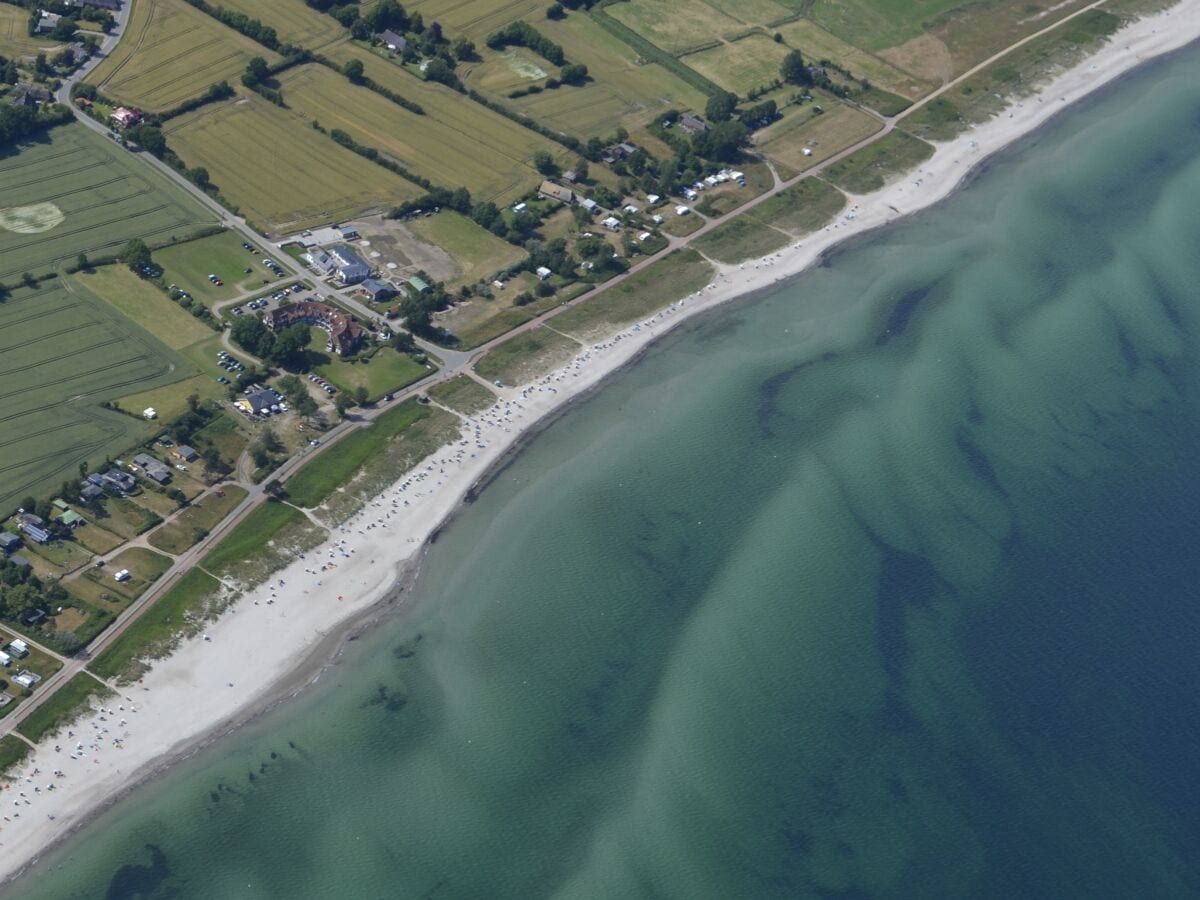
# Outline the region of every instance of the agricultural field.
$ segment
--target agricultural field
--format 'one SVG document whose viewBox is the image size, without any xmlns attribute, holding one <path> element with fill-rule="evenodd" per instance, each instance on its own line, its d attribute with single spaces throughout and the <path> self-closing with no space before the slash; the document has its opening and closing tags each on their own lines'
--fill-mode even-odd
<svg viewBox="0 0 1200 900">
<path fill-rule="evenodd" d="M 806 59 L 829 59 L 846 69 L 856 78 L 866 78 L 876 86 L 914 100 L 930 92 L 942 79 L 930 81 L 904 71 L 880 57 L 846 42 L 807 19 L 799 19 L 783 25 L 777 29 L 789 47 L 799 49 Z"/>
<path fill-rule="evenodd" d="M 316 51 L 346 36 L 347 32 L 336 20 L 307 6 L 302 0 L 220 0 L 219 6 L 254 18 L 275 29 L 280 41 L 301 46 Z"/>
<path fill-rule="evenodd" d="M 464 34 L 480 45 L 487 36 L 510 22 L 521 19 L 536 23 L 539 28 L 544 18 L 545 3 L 540 0 L 414 0 L 403 5 L 409 13 L 420 13 L 426 22 L 439 21 L 449 35 Z"/>
<path fill-rule="evenodd" d="M 556 68 L 524 48 L 510 48 L 500 54 L 481 46 L 482 62 L 459 67 L 469 85 L 542 124 L 583 139 L 612 133 L 619 124 L 634 134 L 656 116 L 670 108 L 702 110 L 707 96 L 663 67 L 640 57 L 640 53 L 585 14 L 570 15 L 564 20 L 535 19 L 537 30 L 562 47 L 568 61 L 587 65 L 590 79 L 585 85 L 548 90 L 512 100 L 506 96 L 509 91 L 540 83 L 548 76 L 556 74 Z"/>
<path fill-rule="evenodd" d="M 128 240 L 137 236 L 151 245 L 185 239 L 216 220 L 213 215 L 132 154 L 77 123 L 55 127 L 38 140 L 22 146 L 19 152 L 0 156 L 0 283 L 15 284 L 23 272 L 44 273 L 74 260 L 83 251 L 93 258 L 115 255 Z"/>
<path fill-rule="evenodd" d="M 6 4 L 0 4 L 0 56 L 7 58 L 31 57 L 40 52 L 48 52 L 60 45 L 56 42 L 45 38 L 35 38 L 28 35 L 27 25 L 29 18 L 29 12 L 22 8 Z"/>
<path fill-rule="evenodd" d="M 169 384 L 191 375 L 195 370 L 184 358 L 78 283 L 55 278 L 33 289 L 17 288 L 0 308 L 0 371 L 4 385 L 0 393 L 0 509 L 12 508 L 24 495 L 43 493 L 70 477 L 77 477 L 79 463 L 85 459 L 93 466 L 145 438 L 151 427 L 134 417 L 98 407 L 101 401 L 113 400 L 134 390 Z"/>
<path fill-rule="evenodd" d="M 329 53 L 334 58 L 360 58 L 369 77 L 420 105 L 426 113 L 419 116 L 364 88 L 356 87 L 344 77 L 322 66 L 310 65 L 290 69 L 280 77 L 284 95 L 306 121 L 315 119 L 328 129 L 341 128 L 358 141 L 390 155 L 413 172 L 446 187 L 466 186 L 476 199 L 506 203 L 536 186 L 542 178 L 531 165 L 532 156 L 539 150 L 561 158 L 566 152 L 558 145 L 443 86 L 421 80 L 396 65 L 354 45 L 344 44 Z"/>
<path fill-rule="evenodd" d="M 775 42 L 765 34 L 753 33 L 734 41 L 723 42 L 714 47 L 689 54 L 681 59 L 684 63 L 727 90 L 742 96 L 752 90 L 768 84 L 778 79 L 782 60 L 790 50 L 782 44 Z"/>
<path fill-rule="evenodd" d="M 180 0 L 135 2 L 125 34 L 115 50 L 86 78 L 106 96 L 153 111 L 163 111 L 202 94 L 209 85 L 224 80 L 236 84 L 250 57 L 261 56 L 270 64 L 279 60 L 277 55 Z"/>
<path fill-rule="evenodd" d="M 628 3 L 619 3 L 606 8 L 605 12 L 638 34 L 667 52 L 677 56 L 715 45 L 721 41 L 734 39 L 746 33 L 748 23 L 725 13 L 713 5 L 697 0 L 689 0 L 682 4 L 675 0 L 634 0 Z"/>
<path fill-rule="evenodd" d="M 165 130 L 171 146 L 190 166 L 205 166 L 223 195 L 260 229 L 281 233 L 348 218 L 367 209 L 389 207 L 422 194 L 421 188 L 340 146 L 311 128 L 308 117 L 276 107 L 253 93 L 246 97 L 208 106 L 170 121 Z"/>
</svg>

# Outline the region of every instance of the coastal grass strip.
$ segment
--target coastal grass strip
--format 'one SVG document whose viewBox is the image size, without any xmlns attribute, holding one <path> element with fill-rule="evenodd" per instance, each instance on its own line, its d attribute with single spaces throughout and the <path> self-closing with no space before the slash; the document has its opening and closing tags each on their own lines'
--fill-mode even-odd
<svg viewBox="0 0 1200 900">
<path fill-rule="evenodd" d="M 694 241 L 692 246 L 708 258 L 727 264 L 739 263 L 748 259 L 762 257 L 779 249 L 791 242 L 790 236 L 775 228 L 758 222 L 744 215 L 731 219 Z"/>
<path fill-rule="evenodd" d="M 332 492 L 349 483 L 368 461 L 382 452 L 390 441 L 418 421 L 430 415 L 429 408 L 412 399 L 400 404 L 379 416 L 369 426 L 358 430 L 339 441 L 301 469 L 285 483 L 288 499 L 299 506 L 314 508 L 320 505 Z"/>
<path fill-rule="evenodd" d="M 518 334 L 495 347 L 482 357 L 475 367 L 477 373 L 490 381 L 499 381 L 505 385 L 524 384 L 546 374 L 571 359 L 582 350 L 581 343 L 550 328 L 535 328 Z"/>
<path fill-rule="evenodd" d="M 234 565 L 246 562 L 259 556 L 276 536 L 286 528 L 306 518 L 301 511 L 290 505 L 269 499 L 255 508 L 218 543 L 200 562 L 204 569 L 218 574 Z"/>
<path fill-rule="evenodd" d="M 932 145 L 900 130 L 894 130 L 879 140 L 870 144 L 848 157 L 826 168 L 822 176 L 832 184 L 852 194 L 866 194 L 884 187 L 888 181 L 928 160 L 935 153 Z"/>
<path fill-rule="evenodd" d="M 6 735 L 0 738 L 0 775 L 9 776 L 32 750 L 26 742 L 12 735 Z"/>
<path fill-rule="evenodd" d="M 213 576 L 198 568 L 193 568 L 151 606 L 108 648 L 88 664 L 88 669 L 104 679 L 134 680 L 146 667 L 144 660 L 163 656 L 172 649 L 182 633 L 192 630 L 206 615 L 210 605 L 221 592 L 221 584 Z"/>
<path fill-rule="evenodd" d="M 807 177 L 789 187 L 750 210 L 745 215 L 759 222 L 788 232 L 794 236 L 799 237 L 819 230 L 832 221 L 848 202 L 845 195 L 827 182 L 814 177 Z"/>
<path fill-rule="evenodd" d="M 464 415 L 472 415 L 486 409 L 495 404 L 497 397 L 492 391 L 468 375 L 459 375 L 447 381 L 430 388 L 428 394 L 439 403 Z"/>
<path fill-rule="evenodd" d="M 715 268 L 694 249 L 676 250 L 613 286 L 550 320 L 555 329 L 589 342 L 605 335 L 615 329 L 640 320 L 706 286 L 715 274 Z"/>
<path fill-rule="evenodd" d="M 59 688 L 41 705 L 20 723 L 17 730 L 29 740 L 36 742 L 72 723 L 91 708 L 89 701 L 93 698 L 104 699 L 115 695 L 111 689 L 86 672 L 80 672 Z"/>
</svg>

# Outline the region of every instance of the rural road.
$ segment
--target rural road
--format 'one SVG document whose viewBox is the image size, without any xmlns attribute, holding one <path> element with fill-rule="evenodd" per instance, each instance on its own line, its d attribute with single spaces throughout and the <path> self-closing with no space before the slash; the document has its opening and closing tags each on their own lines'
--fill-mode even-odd
<svg viewBox="0 0 1200 900">
<path fill-rule="evenodd" d="M 339 423 L 322 436 L 320 448 L 307 447 L 284 463 L 272 477 L 285 482 L 311 457 L 324 451 L 358 427 L 364 427 L 388 409 L 462 373 L 477 377 L 469 370 L 489 350 L 520 333 L 541 327 L 559 314 L 625 281 L 663 256 L 664 252 L 643 260 L 588 293 L 542 315 L 470 351 L 453 351 L 420 342 L 423 349 L 443 364 L 437 372 L 396 394 L 393 401 L 365 410 Z M 85 668 L 88 661 L 116 641 L 139 616 L 150 607 L 265 497 L 263 486 L 250 484 L 246 498 L 204 539 L 177 557 L 170 569 L 141 597 L 119 615 L 114 624 L 91 645 L 86 653 L 65 660 L 62 670 L 45 680 L 30 699 L 0 722 L 0 735 L 14 732 L 15 727 L 52 695 L 56 689 Z M 790 179 L 781 180 L 773 168 L 774 186 L 727 214 L 710 218 L 698 230 L 687 237 L 669 237 L 667 252 L 681 248 L 736 216 L 754 208 L 805 179 L 819 176 L 825 169 L 890 134 L 903 119 L 1014 50 L 1041 37 L 1070 20 L 1104 4 L 1107 0 L 1096 0 L 1012 44 L 948 82 L 894 117 L 877 117 L 882 125 L 876 132 Z M 139 152 L 138 156 L 215 214 L 220 223 L 259 245 L 265 240 L 241 218 L 234 215 L 169 166 L 149 154 Z M 132 3 L 125 3 L 111 34 L 102 42 L 100 54 L 63 82 L 56 96 L 84 126 L 107 136 L 110 130 L 82 112 L 70 100 L 70 88 L 93 70 L 117 45 L 128 23 Z M 338 301 L 368 321 L 378 321 L 379 317 L 363 303 L 341 291 L 335 291 Z M 287 254 L 278 254 L 282 266 L 297 278 L 313 279 L 312 273 Z M 60 660 L 64 657 L 38 646 Z"/>
</svg>

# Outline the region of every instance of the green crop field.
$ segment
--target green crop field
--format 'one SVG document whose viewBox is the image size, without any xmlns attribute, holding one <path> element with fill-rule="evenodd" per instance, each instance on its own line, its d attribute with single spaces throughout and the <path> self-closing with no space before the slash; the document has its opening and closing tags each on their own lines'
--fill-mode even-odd
<svg viewBox="0 0 1200 900">
<path fill-rule="evenodd" d="M 254 18 L 275 29 L 281 42 L 300 45 L 310 50 L 318 50 L 333 42 L 346 36 L 347 32 L 336 20 L 305 5 L 304 0 L 222 0 L 214 5 L 239 12 Z"/>
<path fill-rule="evenodd" d="M 539 149 L 562 157 L 562 147 L 443 86 L 421 80 L 396 65 L 354 45 L 344 44 L 329 53 L 336 60 L 360 58 L 369 77 L 422 106 L 425 115 L 415 114 L 321 66 L 311 65 L 289 70 L 281 78 L 285 98 L 307 119 L 316 119 L 328 129 L 340 128 L 357 140 L 394 157 L 413 172 L 446 187 L 466 186 L 477 199 L 491 199 L 503 203 L 523 194 L 542 180 L 530 161 Z"/>
<path fill-rule="evenodd" d="M 25 145 L 17 153 L 0 154 L 0 267 L 0 283 L 14 284 L 23 272 L 43 273 L 74 260 L 81 251 L 94 257 L 115 254 L 130 238 L 139 237 L 150 243 L 186 238 L 216 218 L 134 155 L 78 124 L 57 126 L 36 142 Z"/>
<path fill-rule="evenodd" d="M 109 97 L 150 110 L 162 111 L 201 94 L 211 84 L 224 80 L 235 83 L 251 57 L 262 56 L 271 64 L 279 59 L 277 55 L 180 0 L 156 0 L 134 3 L 129 24 L 117 48 L 86 79 Z"/>
<path fill-rule="evenodd" d="M 465 34 L 479 44 L 491 33 L 517 19 L 524 19 L 540 27 L 544 19 L 544 10 L 548 4 L 539 0 L 416 0 L 403 5 L 411 13 L 420 13 L 426 22 L 439 21 L 450 34 Z"/>
<path fill-rule="evenodd" d="M 170 145 L 191 166 L 205 166 L 224 196 L 255 224 L 279 233 L 347 218 L 369 208 L 386 208 L 421 194 L 421 188 L 340 146 L 311 128 L 307 116 L 280 109 L 254 94 L 242 99 L 211 105 L 172 120 L 165 129 Z"/>
<path fill-rule="evenodd" d="M 0 510 L 15 506 L 24 495 L 41 493 L 76 475 L 79 463 L 85 459 L 94 467 L 145 437 L 150 427 L 133 417 L 99 408 L 99 401 L 113 400 L 135 390 L 166 384 L 193 374 L 194 368 L 182 357 L 79 284 L 55 278 L 34 290 L 17 288 L 0 308 L 0 376 Z"/>
<path fill-rule="evenodd" d="M 686 53 L 745 33 L 747 28 L 745 23 L 700 0 L 685 0 L 684 4 L 675 0 L 634 0 L 627 3 L 618 3 L 606 8 L 606 12 L 641 36 L 669 53 L 676 54 Z"/>
</svg>

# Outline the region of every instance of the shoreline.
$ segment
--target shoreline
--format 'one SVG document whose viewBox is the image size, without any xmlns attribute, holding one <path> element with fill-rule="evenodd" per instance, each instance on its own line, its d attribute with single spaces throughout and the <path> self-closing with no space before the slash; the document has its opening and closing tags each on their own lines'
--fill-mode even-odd
<svg viewBox="0 0 1200 900">
<path fill-rule="evenodd" d="M 189 639 L 101 710 L 70 725 L 75 737 L 43 740 L 0 796 L 9 801 L 20 791 L 31 792 L 22 818 L 0 822 L 0 885 L 8 887 L 41 858 L 135 790 L 234 731 L 297 696 L 341 663 L 348 645 L 377 622 L 404 609 L 428 546 L 541 432 L 685 322 L 734 301 L 747 302 L 799 276 L 855 239 L 912 213 L 936 205 L 976 176 L 993 154 L 1024 137 L 1070 105 L 1108 86 L 1142 64 L 1200 40 L 1200 0 L 1184 0 L 1164 13 L 1150 15 L 1115 33 L 1106 45 L 992 118 L 948 142 L 938 143 L 933 158 L 871 195 L 854 196 L 831 224 L 761 259 L 720 266 L 708 287 L 588 347 L 567 365 L 521 388 L 504 388 L 491 409 L 463 420 L 461 439 L 436 451 L 330 533 L 329 539 L 245 593 L 209 627 L 207 636 Z"/>
</svg>

